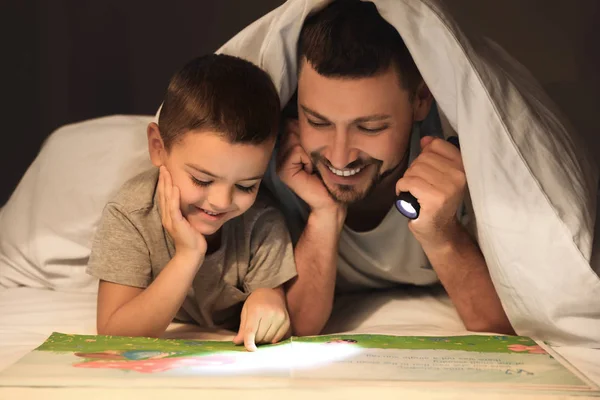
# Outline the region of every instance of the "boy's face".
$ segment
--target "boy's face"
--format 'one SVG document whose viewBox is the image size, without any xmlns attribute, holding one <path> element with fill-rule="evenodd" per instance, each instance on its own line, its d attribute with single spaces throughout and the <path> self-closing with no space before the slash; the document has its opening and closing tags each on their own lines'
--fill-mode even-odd
<svg viewBox="0 0 600 400">
<path fill-rule="evenodd" d="M 375 76 L 364 78 L 336 78 L 321 76 L 305 59 L 301 66 L 298 85 L 298 107 L 300 144 L 311 157 L 321 179 L 332 197 L 339 202 L 349 204 L 364 198 L 373 187 L 386 176 L 395 171 L 406 153 L 413 122 L 424 119 L 431 105 L 431 96 L 424 84 L 420 87 L 412 102 L 407 90 L 400 85 L 397 71 L 393 68 Z"/>
<path fill-rule="evenodd" d="M 172 176 L 173 185 L 180 189 L 180 207 L 183 215 L 196 230 L 206 236 L 216 233 L 226 221 L 240 215 L 250 208 L 255 201 L 260 182 L 266 170 L 274 145 L 274 141 L 258 144 L 232 144 L 217 133 L 204 131 L 200 132 L 191 131 L 186 133 L 166 152 L 156 124 L 151 124 L 148 129 L 149 148 L 152 161 L 155 166 L 164 165 Z"/>
</svg>

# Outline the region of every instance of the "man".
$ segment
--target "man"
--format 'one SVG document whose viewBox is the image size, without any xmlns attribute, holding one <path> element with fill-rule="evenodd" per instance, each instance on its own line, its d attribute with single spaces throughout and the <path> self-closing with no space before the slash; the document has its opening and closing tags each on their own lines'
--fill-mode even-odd
<svg viewBox="0 0 600 400">
<path fill-rule="evenodd" d="M 306 20 L 299 39 L 298 64 L 297 119 L 288 123 L 277 157 L 276 167 L 278 178 L 272 174 L 267 184 L 279 199 L 296 243 L 295 249 L 298 277 L 289 285 L 287 296 L 290 301 L 296 335 L 320 334 L 330 315 L 335 291 L 388 288 L 404 284 L 426 285 L 441 281 L 468 330 L 513 333 L 493 285 L 482 254 L 474 240 L 456 217 L 467 187 L 459 149 L 441 139 L 428 136 L 419 140 L 418 128 L 431 110 L 433 99 L 398 32 L 380 16 L 372 3 L 357 1 L 335 1 Z M 394 198 L 400 191 L 409 191 L 418 198 L 421 208 L 419 219 L 410 222 L 394 209 Z"/>
</svg>

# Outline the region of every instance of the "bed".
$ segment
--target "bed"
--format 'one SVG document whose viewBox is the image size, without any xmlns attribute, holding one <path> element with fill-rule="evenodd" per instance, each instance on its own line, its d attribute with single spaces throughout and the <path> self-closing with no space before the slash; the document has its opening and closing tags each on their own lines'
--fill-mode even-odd
<svg viewBox="0 0 600 400">
<path fill-rule="evenodd" d="M 478 218 L 481 245 L 506 311 L 518 333 L 549 340 L 561 355 L 600 385 L 600 267 L 593 259 L 598 175 L 595 164 L 574 137 L 536 81 L 494 43 L 477 41 L 462 32 L 439 0 L 376 0 L 379 10 L 402 34 L 450 126 L 461 136 L 468 181 Z M 155 116 L 114 115 L 64 126 L 52 134 L 0 214 L 0 370 L 42 343 L 53 332 L 93 334 L 95 326 L 95 291 L 97 283 L 84 273 L 91 240 L 104 205 L 124 181 L 149 167 L 144 128 Z M 348 296 L 338 299 L 327 332 L 380 333 L 402 335 L 451 335 L 467 333 L 446 295 L 441 289 L 404 289 L 394 291 Z M 295 87 L 294 38 L 306 13 L 324 5 L 326 0 L 291 0 L 240 33 L 218 51 L 248 58 L 271 73 L 284 103 Z M 160 390 L 48 388 L 32 389 L 0 388 L 0 397 L 89 398 L 161 398 L 166 394 Z M 200 332 L 188 325 L 172 324 L 167 334 L 172 337 L 230 339 L 231 332 Z M 328 388 L 322 398 L 370 396 L 372 388 L 366 386 L 350 391 L 345 387 Z M 304 386 L 281 392 L 274 389 L 270 394 L 292 398 L 316 397 L 317 392 Z M 239 390 L 204 392 L 222 398 L 239 397 Z M 502 206 L 516 199 L 522 200 L 514 215 Z M 404 18 L 413 18 L 428 28 L 425 34 Z M 199 391 L 177 390 L 182 398 L 199 396 Z M 434 66 L 453 64 L 452 74 Z M 510 171 L 498 160 L 505 160 L 517 169 Z M 256 391 L 244 393 L 245 398 L 260 397 Z M 516 175 L 521 185 L 506 185 Z M 516 215 L 516 228 L 505 223 Z"/>
</svg>

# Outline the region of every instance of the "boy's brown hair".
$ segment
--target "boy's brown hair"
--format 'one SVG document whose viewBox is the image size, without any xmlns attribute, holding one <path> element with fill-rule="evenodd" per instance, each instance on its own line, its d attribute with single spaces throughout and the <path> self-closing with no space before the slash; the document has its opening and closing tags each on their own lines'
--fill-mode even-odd
<svg viewBox="0 0 600 400">
<path fill-rule="evenodd" d="M 210 54 L 193 59 L 171 78 L 159 117 L 158 125 L 165 148 L 169 150 L 186 132 L 208 130 L 219 133 L 231 143 L 242 143 L 259 144 L 276 137 L 279 125 L 280 103 L 278 94 L 268 74 L 250 62 L 237 57 L 220 54 Z"/>
</svg>

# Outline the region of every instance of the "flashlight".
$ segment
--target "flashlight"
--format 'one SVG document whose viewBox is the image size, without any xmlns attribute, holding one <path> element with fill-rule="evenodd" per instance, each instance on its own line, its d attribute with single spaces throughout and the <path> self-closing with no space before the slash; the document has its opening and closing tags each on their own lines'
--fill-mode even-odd
<svg viewBox="0 0 600 400">
<path fill-rule="evenodd" d="M 420 205 L 417 198 L 409 192 L 401 192 L 396 198 L 395 205 L 399 212 L 406 217 L 412 220 L 417 219 L 419 215 L 420 211 Z M 454 145 L 460 150 L 459 140 L 457 136 L 452 136 L 447 138 L 448 142 Z"/>
</svg>

